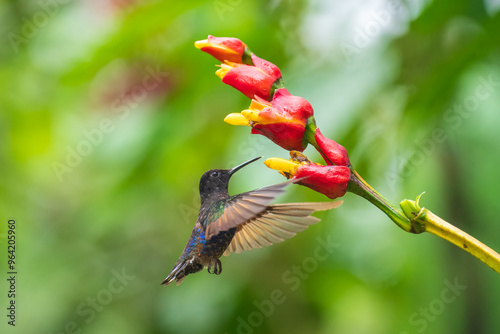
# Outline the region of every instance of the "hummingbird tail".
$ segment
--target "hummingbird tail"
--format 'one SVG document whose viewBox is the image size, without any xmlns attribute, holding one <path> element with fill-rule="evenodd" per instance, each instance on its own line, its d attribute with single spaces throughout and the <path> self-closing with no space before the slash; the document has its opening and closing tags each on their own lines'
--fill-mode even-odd
<svg viewBox="0 0 500 334">
<path fill-rule="evenodd" d="M 165 285 L 165 286 L 169 285 L 172 281 L 176 280 L 178 286 L 182 281 L 188 274 L 195 273 L 203 269 L 203 266 L 194 259 L 194 257 L 190 258 L 185 260 L 179 261 L 174 267 L 168 276 L 162 281 L 161 285 Z"/>
<path fill-rule="evenodd" d="M 188 263 L 188 261 L 186 260 L 176 264 L 176 265 L 172 270 L 170 274 L 162 281 L 161 285 L 165 285 L 166 286 L 170 284 L 173 280 L 177 280 L 177 285 L 179 285 L 184 277 L 185 277 L 184 270 Z"/>
</svg>

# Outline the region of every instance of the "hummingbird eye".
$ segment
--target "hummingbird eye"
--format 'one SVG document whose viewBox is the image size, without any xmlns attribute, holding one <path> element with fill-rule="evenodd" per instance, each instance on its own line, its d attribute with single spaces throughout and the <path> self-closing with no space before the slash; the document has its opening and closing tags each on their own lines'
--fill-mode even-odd
<svg viewBox="0 0 500 334">
<path fill-rule="evenodd" d="M 219 173 L 218 171 L 215 171 L 211 172 L 210 176 L 214 178 L 215 178 L 219 177 Z"/>
</svg>

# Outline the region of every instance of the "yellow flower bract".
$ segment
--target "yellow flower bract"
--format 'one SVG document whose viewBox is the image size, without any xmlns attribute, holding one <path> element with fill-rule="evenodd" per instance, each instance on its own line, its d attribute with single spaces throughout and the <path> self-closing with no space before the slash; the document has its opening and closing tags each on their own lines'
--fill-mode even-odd
<svg viewBox="0 0 500 334">
<path fill-rule="evenodd" d="M 224 120 L 227 123 L 233 125 L 241 125 L 248 126 L 250 125 L 249 122 L 245 116 L 244 116 L 240 113 L 232 113 L 228 115 L 227 115 Z"/>
</svg>

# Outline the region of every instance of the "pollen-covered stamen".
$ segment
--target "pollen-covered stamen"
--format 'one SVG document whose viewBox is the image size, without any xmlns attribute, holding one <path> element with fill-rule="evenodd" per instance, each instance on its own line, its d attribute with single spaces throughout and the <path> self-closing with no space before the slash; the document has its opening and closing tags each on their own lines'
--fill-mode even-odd
<svg viewBox="0 0 500 334">
<path fill-rule="evenodd" d="M 288 160 L 281 158 L 270 158 L 264 161 L 265 165 L 269 168 L 279 171 L 283 175 L 289 179 L 295 175 L 298 168 L 302 165 L 307 165 L 314 164 L 305 155 L 298 151 L 291 150 L 290 153 L 290 159 Z"/>
<path fill-rule="evenodd" d="M 290 160 L 296 162 L 300 164 L 311 164 L 314 163 L 310 160 L 309 160 L 307 156 L 298 151 L 290 151 Z"/>
</svg>

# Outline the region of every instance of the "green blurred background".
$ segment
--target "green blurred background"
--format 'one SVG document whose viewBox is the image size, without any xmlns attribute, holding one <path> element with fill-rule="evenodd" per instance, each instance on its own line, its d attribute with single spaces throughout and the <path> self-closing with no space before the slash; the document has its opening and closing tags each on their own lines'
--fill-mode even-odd
<svg viewBox="0 0 500 334">
<path fill-rule="evenodd" d="M 258 55 L 280 66 L 288 90 L 311 101 L 322 132 L 346 146 L 354 166 L 365 179 L 394 203 L 426 191 L 422 204 L 490 246 L 500 251 L 499 198 L 500 126 L 500 3 L 494 0 L 430 1 L 257 1 L 219 0 L 213 1 L 53 0 L 0 2 L 0 157 L 1 269 L 2 332 L 23 333 L 429 333 L 500 333 L 500 276 L 464 251 L 434 236 L 405 234 L 371 204 L 349 193 L 343 206 L 333 212 L 318 214 L 323 221 L 283 244 L 222 258 L 224 270 L 220 277 L 203 272 L 189 277 L 179 286 L 160 287 L 185 245 L 197 215 L 199 176 L 210 168 L 228 168 L 258 155 L 286 158 L 289 154 L 263 137 L 250 135 L 248 128 L 230 126 L 222 121 L 226 114 L 248 108 L 249 100 L 214 76 L 216 60 L 194 48 L 193 42 L 211 35 L 239 37 Z M 7 326 L 6 229 L 10 217 L 17 221 L 17 327 Z M 283 181 L 282 177 L 258 161 L 235 175 L 230 186 L 231 194 Z M 327 198 L 297 185 L 279 201 L 323 201 Z M 337 244 L 326 260 L 318 260 L 315 253 L 324 240 Z M 319 163 L 321 158 L 309 147 L 304 153 Z"/>
</svg>

